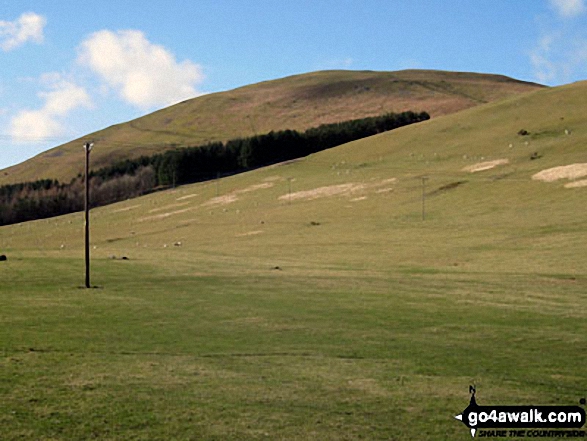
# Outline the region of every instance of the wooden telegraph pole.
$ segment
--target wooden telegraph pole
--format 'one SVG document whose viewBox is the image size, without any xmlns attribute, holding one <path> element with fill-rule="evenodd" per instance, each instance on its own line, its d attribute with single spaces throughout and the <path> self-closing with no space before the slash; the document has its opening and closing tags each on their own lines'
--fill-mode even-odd
<svg viewBox="0 0 587 441">
<path fill-rule="evenodd" d="M 93 146 L 93 142 L 84 144 L 85 156 L 85 287 L 90 289 L 90 255 L 89 232 L 89 210 L 90 206 L 89 197 L 89 158 L 90 152 Z"/>
</svg>

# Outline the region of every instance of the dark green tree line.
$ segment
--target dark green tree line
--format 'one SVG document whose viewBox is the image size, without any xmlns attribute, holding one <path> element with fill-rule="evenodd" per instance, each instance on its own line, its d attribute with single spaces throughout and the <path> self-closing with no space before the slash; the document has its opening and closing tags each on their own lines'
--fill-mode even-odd
<svg viewBox="0 0 587 441">
<path fill-rule="evenodd" d="M 349 142 L 429 119 L 428 113 L 404 112 L 323 125 L 300 132 L 292 130 L 274 131 L 266 134 L 230 140 L 225 143 L 217 142 L 195 147 L 186 147 L 158 154 L 120 161 L 110 166 L 90 172 L 90 178 L 92 206 L 104 205 L 144 194 L 160 188 L 208 180 L 223 176 L 302 157 Z M 62 184 L 54 179 L 0 186 L 0 225 L 50 217 L 83 210 L 83 188 L 82 177 L 78 176 L 68 184 Z"/>
</svg>

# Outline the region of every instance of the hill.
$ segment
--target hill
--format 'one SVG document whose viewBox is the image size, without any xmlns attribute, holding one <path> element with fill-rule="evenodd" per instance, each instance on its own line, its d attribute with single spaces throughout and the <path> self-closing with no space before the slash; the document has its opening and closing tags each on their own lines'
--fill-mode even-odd
<svg viewBox="0 0 587 441">
<path fill-rule="evenodd" d="M 478 227 L 489 228 L 496 226 L 511 229 L 511 235 L 525 227 L 569 222 L 575 224 L 584 214 L 580 203 L 586 196 L 587 188 L 580 189 L 581 173 L 574 177 L 577 182 L 566 179 L 545 182 L 533 176 L 552 168 L 587 162 L 585 147 L 587 143 L 587 81 L 540 91 L 484 105 L 361 140 L 290 162 L 207 183 L 190 185 L 94 210 L 99 219 L 94 228 L 105 235 L 94 239 L 108 252 L 144 234 L 150 246 L 155 246 L 155 236 L 170 243 L 175 239 L 187 240 L 181 252 L 187 252 L 190 240 L 197 244 L 208 243 L 214 249 L 225 241 L 228 246 L 246 225 L 263 216 L 288 226 L 293 210 L 300 229 L 314 217 L 338 223 L 335 213 L 342 214 L 358 226 L 364 224 L 365 218 L 349 208 L 365 207 L 370 219 L 376 218 L 388 225 L 397 222 L 411 226 L 420 215 L 422 177 L 427 177 L 426 188 L 429 222 L 470 224 L 485 219 Z M 47 247 L 51 248 L 63 243 L 79 246 L 81 237 L 76 237 L 66 223 L 76 215 L 28 224 L 28 228 L 43 228 L 44 223 L 63 226 L 47 232 Z M 285 241 L 291 234 L 288 227 L 271 235 L 239 240 L 263 243 L 282 234 Z M 18 226 L 2 228 L 3 233 L 20 231 Z M 369 232 L 376 237 L 388 230 L 382 229 Z M 564 262 L 555 262 L 558 270 L 563 271 Z M 116 234 L 116 247 L 107 239 Z M 187 234 L 175 235 L 177 229 L 185 229 Z M 118 225 L 127 225 L 124 235 Z M 574 182 L 577 188 L 564 188 Z M 481 235 L 475 241 L 486 241 Z"/>
<path fill-rule="evenodd" d="M 82 171 L 83 155 L 80 145 L 89 140 L 96 141 L 96 148 L 92 154 L 93 168 L 99 168 L 121 159 L 159 152 L 175 147 L 191 146 L 284 129 L 303 130 L 317 125 L 410 110 L 427 112 L 433 117 L 444 115 L 509 96 L 538 89 L 542 86 L 496 75 L 415 70 L 397 72 L 345 71 L 326 71 L 299 75 L 252 85 L 225 92 L 210 94 L 186 101 L 126 123 L 116 125 L 47 151 L 29 160 L 0 172 L 0 184 L 13 183 L 46 178 L 67 181 Z"/>
<path fill-rule="evenodd" d="M 476 384 L 479 405 L 577 405 L 582 396 L 576 387 L 587 382 L 584 353 L 587 346 L 587 210 L 587 150 L 587 81 L 512 97 L 361 140 L 290 162 L 207 183 L 193 184 L 92 210 L 92 290 L 78 289 L 83 282 L 83 215 L 77 214 L 0 228 L 0 251 L 9 257 L 0 265 L 4 317 L 1 323 L 4 417 L 0 432 L 4 439 L 84 438 L 269 439 L 428 439 L 439 440 L 470 439 L 469 430 L 453 418 L 469 404 L 469 384 Z"/>
</svg>

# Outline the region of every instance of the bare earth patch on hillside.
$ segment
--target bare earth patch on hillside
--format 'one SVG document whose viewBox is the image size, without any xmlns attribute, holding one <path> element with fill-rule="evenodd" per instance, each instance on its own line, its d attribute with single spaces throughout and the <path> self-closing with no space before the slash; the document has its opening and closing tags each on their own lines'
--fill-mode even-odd
<svg viewBox="0 0 587 441">
<path fill-rule="evenodd" d="M 138 219 L 139 222 L 157 220 L 163 219 L 173 215 L 184 213 L 195 209 L 197 207 L 190 207 L 180 210 L 179 210 L 163 213 L 157 215 L 149 216 Z"/>
<path fill-rule="evenodd" d="M 236 195 L 232 193 L 222 196 L 215 197 L 206 202 L 202 204 L 202 206 L 221 205 L 226 205 L 237 201 L 238 199 Z"/>
<path fill-rule="evenodd" d="M 141 206 L 140 203 L 139 205 L 135 205 L 119 209 L 112 211 L 112 213 L 119 213 L 132 210 L 137 208 Z"/>
<path fill-rule="evenodd" d="M 348 195 L 352 193 L 365 188 L 365 184 L 351 183 L 343 184 L 321 187 L 310 190 L 301 191 L 289 194 L 283 195 L 278 198 L 280 200 L 299 200 L 301 199 L 312 200 L 325 197 L 329 197 L 339 195 Z"/>
<path fill-rule="evenodd" d="M 237 190 L 233 192 L 236 193 L 246 193 L 254 191 L 261 189 L 265 189 L 270 188 L 274 186 L 274 184 L 270 182 L 266 182 L 264 183 L 252 185 L 243 189 Z"/>
<path fill-rule="evenodd" d="M 393 177 L 395 178 L 388 178 L 383 180 L 376 184 L 377 185 L 383 185 L 387 184 L 394 183 L 397 181 L 397 178 Z"/>
<path fill-rule="evenodd" d="M 256 235 L 263 233 L 263 231 L 261 230 L 256 230 L 255 231 L 251 231 L 244 233 L 235 235 L 237 236 L 235 237 L 244 237 Z"/>
<path fill-rule="evenodd" d="M 270 188 L 275 185 L 271 182 L 265 182 L 263 183 L 251 185 L 242 189 L 237 189 L 225 195 L 215 197 L 202 204 L 202 206 L 221 205 L 226 205 L 238 201 L 238 195 L 252 192 L 257 190 Z"/>
<path fill-rule="evenodd" d="M 549 169 L 546 169 L 532 176 L 532 180 L 537 180 L 545 182 L 552 182 L 563 179 L 575 180 L 587 176 L 587 163 L 576 163 L 571 165 L 554 167 Z M 584 184 L 572 183 L 570 184 L 577 184 L 576 187 L 584 186 Z M 568 188 L 573 188 L 571 187 L 564 186 Z"/>
<path fill-rule="evenodd" d="M 463 168 L 462 171 L 474 173 L 491 169 L 496 167 L 500 165 L 504 165 L 509 163 L 509 159 L 503 158 L 505 159 L 500 159 L 491 161 L 487 161 L 474 164 Z"/>
<path fill-rule="evenodd" d="M 394 188 L 392 187 L 386 187 L 388 188 L 384 188 L 377 190 L 376 194 L 381 194 L 390 192 L 394 191 Z"/>
<path fill-rule="evenodd" d="M 582 179 L 584 180 L 574 181 L 576 182 L 567 183 L 565 186 L 565 188 L 574 188 L 587 187 L 587 179 Z"/>
<path fill-rule="evenodd" d="M 351 183 L 342 184 L 320 187 L 310 190 L 301 191 L 289 194 L 284 194 L 277 199 L 281 200 L 312 200 L 325 197 L 340 196 L 354 196 L 355 193 L 372 188 L 377 188 L 397 181 L 397 178 L 390 178 L 368 184 L 351 182 Z M 363 200 L 367 197 L 356 198 L 352 200 Z M 386 191 L 392 191 L 392 188 L 386 188 Z"/>
<path fill-rule="evenodd" d="M 271 176 L 264 179 L 264 182 L 272 182 L 277 181 L 283 179 L 279 176 Z"/>
<path fill-rule="evenodd" d="M 159 207 L 149 210 L 149 213 L 153 213 L 166 210 L 173 208 L 176 208 L 188 205 L 190 203 L 188 202 L 184 202 L 182 203 L 172 204 L 161 207 Z"/>
<path fill-rule="evenodd" d="M 196 197 L 200 194 L 195 193 L 193 194 L 189 194 L 178 198 L 175 200 L 179 201 L 195 197 Z"/>
</svg>

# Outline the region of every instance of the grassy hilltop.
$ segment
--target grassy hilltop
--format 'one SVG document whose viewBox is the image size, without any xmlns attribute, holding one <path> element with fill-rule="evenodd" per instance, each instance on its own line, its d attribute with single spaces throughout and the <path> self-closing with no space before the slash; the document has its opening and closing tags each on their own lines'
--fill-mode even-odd
<svg viewBox="0 0 587 441">
<path fill-rule="evenodd" d="M 585 396 L 587 351 L 587 209 L 587 149 L 587 81 L 566 86 L 542 90 L 483 105 L 335 148 L 303 159 L 212 182 L 191 185 L 92 210 L 93 290 L 79 289 L 83 282 L 83 218 L 80 214 L 0 228 L 0 251 L 10 258 L 0 265 L 2 311 L 0 329 L 0 438 L 5 439 L 369 439 L 470 440 L 468 429 L 452 417 L 468 406 L 468 384 L 476 384 L 478 404 L 514 404 L 575 405 Z"/>
<path fill-rule="evenodd" d="M 68 181 L 83 170 L 83 151 L 80 146 L 86 141 L 95 140 L 97 144 L 92 156 L 92 167 L 99 168 L 121 159 L 160 152 L 177 146 L 200 145 L 213 141 L 221 141 L 284 129 L 303 130 L 323 124 L 380 115 L 389 112 L 426 111 L 434 117 L 542 87 L 536 84 L 523 82 L 497 75 L 410 70 L 397 72 L 345 71 L 325 71 L 299 75 L 252 85 L 225 92 L 210 94 L 186 101 L 126 123 L 116 125 L 47 151 L 29 160 L 0 172 L 0 184 L 21 182 L 46 178 Z"/>
</svg>

